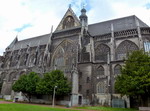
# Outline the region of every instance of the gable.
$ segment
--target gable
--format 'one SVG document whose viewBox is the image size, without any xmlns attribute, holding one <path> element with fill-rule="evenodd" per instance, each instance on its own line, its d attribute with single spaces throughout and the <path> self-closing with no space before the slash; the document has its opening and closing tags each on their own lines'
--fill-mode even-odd
<svg viewBox="0 0 150 111">
<path fill-rule="evenodd" d="M 69 8 L 62 19 L 55 31 L 59 31 L 60 30 L 72 28 L 80 26 L 80 22 L 76 15 L 75 15 L 73 11 L 69 6 Z"/>
</svg>

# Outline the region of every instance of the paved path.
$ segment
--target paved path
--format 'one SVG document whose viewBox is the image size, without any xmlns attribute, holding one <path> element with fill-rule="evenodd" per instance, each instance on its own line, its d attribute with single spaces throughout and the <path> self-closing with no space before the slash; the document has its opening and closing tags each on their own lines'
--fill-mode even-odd
<svg viewBox="0 0 150 111">
<path fill-rule="evenodd" d="M 18 103 L 20 102 L 15 103 L 6 101 L 0 101 L 0 104 L 26 104 L 35 105 L 49 107 L 53 107 L 50 105 L 38 104 L 34 104 L 30 103 L 32 104 L 28 103 Z M 55 106 L 56 108 L 69 109 L 83 111 L 97 111 L 99 110 L 95 110 L 83 109 L 78 109 L 71 107 L 73 108 L 69 108 L 62 106 Z"/>
</svg>

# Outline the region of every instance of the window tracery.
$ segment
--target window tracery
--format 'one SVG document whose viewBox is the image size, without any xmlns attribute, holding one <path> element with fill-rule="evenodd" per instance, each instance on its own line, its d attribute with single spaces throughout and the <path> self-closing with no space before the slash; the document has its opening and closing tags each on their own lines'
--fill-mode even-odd
<svg viewBox="0 0 150 111">
<path fill-rule="evenodd" d="M 101 81 L 103 82 L 99 82 L 97 85 L 97 93 L 106 93 L 106 85 L 105 81 Z"/>
<path fill-rule="evenodd" d="M 101 44 L 97 46 L 95 50 L 95 60 L 98 61 L 96 60 L 101 61 L 105 61 L 106 62 L 108 58 L 108 56 L 107 56 L 110 51 L 110 49 L 107 45 L 103 44 Z"/>
<path fill-rule="evenodd" d="M 103 66 L 100 66 L 96 69 L 97 75 L 104 75 L 104 70 Z"/>
<path fill-rule="evenodd" d="M 118 75 L 121 74 L 121 65 L 116 65 L 114 68 L 114 75 Z"/>
<path fill-rule="evenodd" d="M 117 49 L 116 54 L 117 52 L 116 56 L 117 54 L 117 60 L 121 60 L 127 57 L 127 54 L 135 50 L 138 50 L 139 49 L 137 45 L 134 43 L 128 40 L 126 40 L 121 43 L 120 44 Z"/>
<path fill-rule="evenodd" d="M 65 70 L 66 72 L 72 69 L 74 65 L 75 67 L 76 63 L 76 55 L 77 57 L 76 53 L 76 49 L 78 49 L 74 47 L 77 47 L 72 43 L 67 40 L 66 40 L 62 42 L 57 48 L 54 53 L 53 60 L 53 64 L 54 68 L 55 66 L 59 69 Z"/>
<path fill-rule="evenodd" d="M 73 17 L 72 16 L 68 16 L 64 19 L 63 24 L 63 29 L 65 29 L 70 28 L 74 26 L 74 22 L 75 22 Z"/>
</svg>

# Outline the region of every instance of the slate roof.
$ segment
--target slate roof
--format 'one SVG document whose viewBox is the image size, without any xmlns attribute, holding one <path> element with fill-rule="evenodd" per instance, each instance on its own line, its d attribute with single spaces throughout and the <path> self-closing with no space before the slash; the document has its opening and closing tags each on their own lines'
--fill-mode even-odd
<svg viewBox="0 0 150 111">
<path fill-rule="evenodd" d="M 111 31 L 111 24 L 113 24 L 114 30 L 114 32 L 124 30 L 130 29 L 134 29 L 137 28 L 136 20 L 140 21 L 139 22 L 139 26 L 142 27 L 150 27 L 144 23 L 144 22 L 139 19 L 134 15 L 131 16 L 125 17 L 111 20 L 102 22 L 89 25 L 88 29 L 91 35 L 93 36 L 100 35 L 108 33 L 112 32 Z"/>
<path fill-rule="evenodd" d="M 132 29 L 138 28 L 137 27 L 136 19 L 137 20 L 139 21 L 139 26 L 142 27 L 150 27 L 144 23 L 144 22 L 139 19 L 134 15 L 132 16 L 130 16 L 116 19 L 102 22 L 89 25 L 88 28 L 89 33 L 93 36 L 99 35 L 106 34 L 111 32 L 111 24 L 113 24 L 114 28 L 115 33 L 117 31 Z M 13 50 L 17 50 L 21 48 L 27 48 L 27 44 L 28 45 L 31 47 L 37 46 L 40 45 L 38 44 L 43 45 L 48 43 L 50 34 L 45 34 L 47 35 L 42 35 L 40 36 L 27 39 L 19 41 L 15 43 L 14 44 L 14 48 L 12 44 L 13 42 L 11 43 L 11 47 L 9 47 L 10 45 L 6 48 L 8 50 L 6 51 Z M 66 31 L 64 30 L 63 30 L 61 31 Z M 59 31 L 57 32 L 62 32 L 60 31 Z M 58 33 L 56 32 L 55 32 L 53 33 Z M 80 28 L 79 26 L 78 28 Z"/>
<path fill-rule="evenodd" d="M 40 43 L 40 45 L 44 45 L 48 43 L 50 35 L 51 34 L 45 34 L 47 35 L 42 35 L 40 36 L 27 39 L 19 41 L 16 43 L 15 43 L 13 47 L 9 47 L 8 45 L 7 50 L 8 51 L 13 50 L 17 50 L 21 48 L 27 48 L 27 44 L 28 45 L 31 47 L 38 46 Z"/>
</svg>

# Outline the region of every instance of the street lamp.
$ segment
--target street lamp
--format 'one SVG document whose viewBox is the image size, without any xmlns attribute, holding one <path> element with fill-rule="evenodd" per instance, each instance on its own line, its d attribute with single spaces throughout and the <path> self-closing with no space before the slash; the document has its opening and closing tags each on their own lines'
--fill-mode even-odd
<svg viewBox="0 0 150 111">
<path fill-rule="evenodd" d="M 53 96 L 52 107 L 54 107 L 55 101 L 55 89 L 58 87 L 56 86 L 54 87 Z"/>
</svg>

